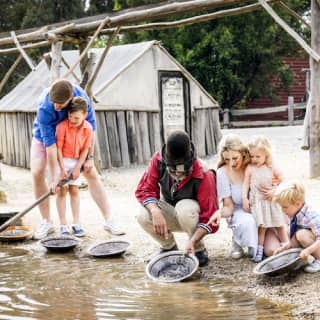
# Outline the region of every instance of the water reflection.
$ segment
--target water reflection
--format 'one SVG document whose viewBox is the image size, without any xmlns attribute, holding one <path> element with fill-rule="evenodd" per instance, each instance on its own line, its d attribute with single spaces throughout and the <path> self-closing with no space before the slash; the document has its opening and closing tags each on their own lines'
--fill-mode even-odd
<svg viewBox="0 0 320 320">
<path fill-rule="evenodd" d="M 133 256 L 116 259 L 94 259 L 85 255 L 77 254 L 73 252 L 65 254 L 46 254 L 40 251 L 33 251 L 31 255 L 27 250 L 0 246 L 0 319 L 30 320 L 55 319 L 149 319 L 158 320 L 181 319 L 187 320 L 192 319 L 291 319 L 290 311 L 264 300 L 257 299 L 246 294 L 234 287 L 234 283 L 228 283 L 220 279 L 205 281 L 198 273 L 196 281 L 173 284 L 159 284 L 148 279 L 145 274 L 143 263 Z"/>
</svg>

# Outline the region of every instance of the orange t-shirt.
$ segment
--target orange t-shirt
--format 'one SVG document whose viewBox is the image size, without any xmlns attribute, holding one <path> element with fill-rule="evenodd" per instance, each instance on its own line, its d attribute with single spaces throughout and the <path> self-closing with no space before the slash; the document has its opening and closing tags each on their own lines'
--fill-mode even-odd
<svg viewBox="0 0 320 320">
<path fill-rule="evenodd" d="M 91 125 L 88 121 L 84 120 L 83 124 L 79 127 L 73 127 L 70 123 L 68 119 L 63 120 L 65 121 L 60 122 L 56 128 L 56 140 L 57 148 L 62 150 L 63 157 L 68 158 L 79 159 L 82 151 L 91 147 L 92 143 L 93 134 L 93 130 Z"/>
</svg>

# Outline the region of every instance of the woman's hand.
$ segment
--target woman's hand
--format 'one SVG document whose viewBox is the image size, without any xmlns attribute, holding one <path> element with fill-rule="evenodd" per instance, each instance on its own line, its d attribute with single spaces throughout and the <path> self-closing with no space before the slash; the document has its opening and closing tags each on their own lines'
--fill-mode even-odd
<svg viewBox="0 0 320 320">
<path fill-rule="evenodd" d="M 265 201 L 266 200 L 272 201 L 272 200 L 274 193 L 274 187 L 272 186 L 259 185 L 257 188 L 260 193 Z"/>
<path fill-rule="evenodd" d="M 243 198 L 243 208 L 245 212 L 250 212 L 250 207 L 249 200 L 247 198 Z"/>
</svg>

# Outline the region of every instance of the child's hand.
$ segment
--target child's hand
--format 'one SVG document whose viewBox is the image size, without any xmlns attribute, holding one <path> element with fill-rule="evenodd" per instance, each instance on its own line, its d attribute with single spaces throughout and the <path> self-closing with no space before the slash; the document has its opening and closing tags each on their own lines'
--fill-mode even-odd
<svg viewBox="0 0 320 320">
<path fill-rule="evenodd" d="M 245 212 L 250 212 L 250 207 L 249 200 L 244 198 L 243 201 L 243 208 Z"/>
<path fill-rule="evenodd" d="M 279 247 L 273 251 L 273 255 L 275 255 L 286 250 L 285 246 L 281 246 Z"/>
<path fill-rule="evenodd" d="M 75 180 L 79 178 L 80 174 L 80 169 L 76 168 L 72 171 L 72 179 Z"/>
</svg>

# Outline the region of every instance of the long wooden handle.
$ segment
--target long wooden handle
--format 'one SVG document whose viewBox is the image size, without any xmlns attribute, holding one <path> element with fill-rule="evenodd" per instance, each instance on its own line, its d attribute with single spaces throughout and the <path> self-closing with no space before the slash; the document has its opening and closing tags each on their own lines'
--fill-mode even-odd
<svg viewBox="0 0 320 320">
<path fill-rule="evenodd" d="M 0 232 L 16 221 L 27 213 L 40 203 L 47 198 L 52 194 L 51 191 L 48 191 L 47 193 L 43 195 L 32 204 L 28 207 L 22 211 L 18 213 L 12 217 L 0 226 Z"/>
<path fill-rule="evenodd" d="M 39 198 L 32 204 L 28 207 L 22 211 L 18 213 L 12 217 L 0 226 L 0 232 L 16 221 L 20 218 L 22 217 L 36 206 L 39 204 L 51 195 L 53 194 L 51 190 Z M 68 178 L 63 180 L 61 180 L 58 185 L 60 187 L 61 187 L 65 184 L 70 180 L 71 180 L 71 177 Z"/>
</svg>

